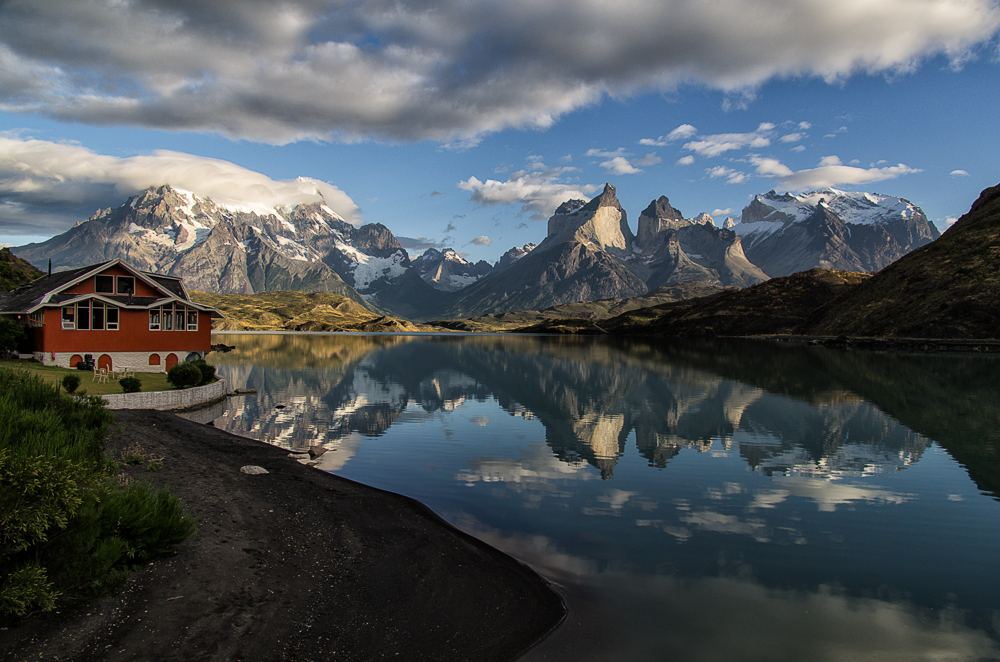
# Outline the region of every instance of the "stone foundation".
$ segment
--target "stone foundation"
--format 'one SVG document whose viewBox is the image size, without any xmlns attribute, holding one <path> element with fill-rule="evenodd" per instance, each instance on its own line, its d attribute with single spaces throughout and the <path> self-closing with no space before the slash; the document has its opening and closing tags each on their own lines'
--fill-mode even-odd
<svg viewBox="0 0 1000 662">
<path fill-rule="evenodd" d="M 73 368 L 73 359 L 82 360 L 86 354 L 91 354 L 96 364 L 105 356 L 110 358 L 110 368 L 117 371 L 127 367 L 137 372 L 166 372 L 166 365 L 171 354 L 176 358 L 176 363 L 204 358 L 209 352 L 190 352 L 176 351 L 174 352 L 35 352 L 32 357 L 43 365 L 69 368 Z"/>
</svg>

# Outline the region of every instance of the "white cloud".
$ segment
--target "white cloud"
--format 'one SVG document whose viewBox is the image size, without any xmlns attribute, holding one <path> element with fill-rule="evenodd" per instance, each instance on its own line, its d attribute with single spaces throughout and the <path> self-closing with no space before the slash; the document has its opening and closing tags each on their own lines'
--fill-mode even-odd
<svg viewBox="0 0 1000 662">
<path fill-rule="evenodd" d="M 803 139 L 803 134 L 799 133 L 790 133 L 792 134 L 787 134 L 781 137 L 780 142 L 787 143 L 797 142 Z"/>
<path fill-rule="evenodd" d="M 673 141 L 685 139 L 695 136 L 698 130 L 693 126 L 689 124 L 682 124 L 665 136 L 661 136 L 655 139 L 644 138 L 639 141 L 642 145 L 663 147 Z"/>
<path fill-rule="evenodd" d="M 349 196 L 333 185 L 312 178 L 278 181 L 230 162 L 165 150 L 123 158 L 99 154 L 76 144 L 0 136 L 0 226 L 15 233 L 37 234 L 44 230 L 58 235 L 76 222 L 88 218 L 96 209 L 123 204 L 126 198 L 150 187 L 165 184 L 211 198 L 218 203 L 256 211 L 293 204 L 323 201 L 348 221 L 356 223 L 361 220 L 360 209 Z M 31 219 L 30 225 L 24 226 L 26 217 Z"/>
<path fill-rule="evenodd" d="M 950 173 L 950 176 L 955 177 L 969 177 L 970 175 L 967 171 L 963 170 L 955 170 Z"/>
<path fill-rule="evenodd" d="M 799 122 L 798 126 L 799 130 L 804 131 L 808 130 L 812 127 L 811 123 L 804 121 L 800 122 Z"/>
<path fill-rule="evenodd" d="M 729 133 L 700 136 L 695 140 L 685 143 L 683 148 L 707 158 L 716 157 L 729 151 L 751 148 L 757 149 L 771 145 L 770 135 L 776 126 L 770 123 L 761 123 L 755 131 L 744 133 Z"/>
<path fill-rule="evenodd" d="M 478 236 L 472 239 L 470 243 L 477 246 L 489 246 L 493 243 L 487 236 L 483 235 L 484 236 Z"/>
<path fill-rule="evenodd" d="M 735 184 L 742 183 L 747 179 L 747 175 L 745 173 L 723 166 L 717 166 L 706 170 L 706 174 L 711 178 L 726 178 L 728 184 Z"/>
<path fill-rule="evenodd" d="M 733 212 L 733 208 L 726 208 L 724 209 L 716 209 L 710 214 L 714 217 L 725 216 L 730 216 Z"/>
<path fill-rule="evenodd" d="M 757 170 L 757 174 L 779 180 L 791 190 L 815 189 L 836 186 L 865 184 L 897 178 L 904 175 L 921 172 L 921 170 L 911 168 L 903 164 L 880 168 L 874 167 L 866 169 L 853 166 L 841 165 L 838 156 L 825 156 L 817 168 L 794 171 L 776 159 L 754 156 L 750 160 Z"/>
<path fill-rule="evenodd" d="M 596 185 L 575 185 L 564 183 L 562 177 L 575 169 L 571 167 L 544 169 L 544 165 L 536 163 L 533 170 L 522 170 L 511 174 L 507 181 L 489 179 L 484 182 L 473 176 L 466 180 L 458 183 L 456 187 L 470 192 L 472 201 L 484 206 L 521 204 L 521 213 L 528 213 L 533 220 L 547 220 L 559 205 L 571 199 L 590 199 L 600 187 Z"/>
<path fill-rule="evenodd" d="M 724 92 L 727 108 L 750 104 L 759 86 L 772 78 L 817 77 L 834 83 L 857 73 L 904 72 L 939 54 L 958 64 L 991 42 L 1000 26 L 1000 9 L 994 0 L 886 0 L 843 4 L 817 0 L 762 4 L 757 0 L 633 0 L 627 4 L 526 0 L 504 2 L 359 0 L 347 4 L 312 0 L 223 2 L 45 0 L 0 4 L 0 110 L 99 125 L 117 124 L 206 132 L 277 144 L 300 140 L 438 140 L 461 149 L 476 144 L 482 135 L 508 128 L 548 128 L 562 115 L 607 97 L 652 90 L 669 91 L 691 82 Z"/>
<path fill-rule="evenodd" d="M 790 149 L 789 151 L 793 152 L 794 153 L 798 153 L 802 152 L 806 150 L 806 147 L 803 145 L 797 145 L 797 146 Z"/>
<path fill-rule="evenodd" d="M 690 155 L 687 155 L 677 160 L 676 165 L 688 165 L 693 164 L 695 160 L 694 156 Z"/>
<path fill-rule="evenodd" d="M 609 173 L 617 175 L 636 174 L 643 172 L 641 169 L 636 168 L 624 157 L 618 156 L 610 160 L 600 163 L 600 166 L 606 169 Z"/>
<path fill-rule="evenodd" d="M 662 159 L 653 153 L 648 153 L 642 158 L 633 160 L 632 163 L 636 166 L 647 167 L 661 163 Z"/>
</svg>

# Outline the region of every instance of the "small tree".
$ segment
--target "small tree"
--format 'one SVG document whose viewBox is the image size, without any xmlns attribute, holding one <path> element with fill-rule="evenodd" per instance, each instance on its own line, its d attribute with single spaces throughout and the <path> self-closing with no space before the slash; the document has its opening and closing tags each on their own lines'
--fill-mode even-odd
<svg viewBox="0 0 1000 662">
<path fill-rule="evenodd" d="M 19 346 L 26 338 L 26 334 L 22 326 L 12 320 L 4 318 L 0 318 L 0 355 L 7 355 L 16 351 Z"/>
<path fill-rule="evenodd" d="M 129 377 L 124 377 L 119 380 L 119 384 L 124 393 L 133 393 L 141 391 L 141 382 L 137 377 L 127 376 Z"/>
<path fill-rule="evenodd" d="M 195 364 L 188 362 L 177 364 L 167 372 L 167 379 L 176 389 L 182 389 L 191 386 L 196 386 L 201 383 L 202 373 Z"/>
<path fill-rule="evenodd" d="M 215 377 L 216 367 L 207 363 L 203 360 L 192 361 L 193 365 L 197 366 L 201 373 L 201 378 L 200 385 L 211 383 Z"/>
<path fill-rule="evenodd" d="M 79 386 L 81 380 L 79 376 L 74 374 L 67 374 L 62 378 L 61 383 L 64 389 L 70 394 L 74 393 Z"/>
</svg>

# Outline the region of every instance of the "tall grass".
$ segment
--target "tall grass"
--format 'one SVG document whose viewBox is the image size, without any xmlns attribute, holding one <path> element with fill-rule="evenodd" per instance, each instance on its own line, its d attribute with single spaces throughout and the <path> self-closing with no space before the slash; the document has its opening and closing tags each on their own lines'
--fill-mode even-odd
<svg viewBox="0 0 1000 662">
<path fill-rule="evenodd" d="M 97 397 L 72 397 L 26 373 L 0 368 L 0 499 L 0 620 L 22 616 L 32 611 L 52 609 L 59 604 L 86 598 L 122 581 L 130 566 L 169 551 L 171 546 L 192 535 L 195 522 L 183 513 L 178 499 L 165 490 L 156 491 L 141 483 L 123 485 L 114 478 L 118 467 L 104 457 L 103 440 L 113 422 L 113 415 Z"/>
</svg>

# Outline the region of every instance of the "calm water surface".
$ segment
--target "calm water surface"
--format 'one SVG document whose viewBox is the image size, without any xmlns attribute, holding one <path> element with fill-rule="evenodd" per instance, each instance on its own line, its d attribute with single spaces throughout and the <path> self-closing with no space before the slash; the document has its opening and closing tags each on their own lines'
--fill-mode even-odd
<svg viewBox="0 0 1000 662">
<path fill-rule="evenodd" d="M 416 498 L 456 525 L 534 566 L 564 591 L 572 613 L 565 626 L 526 660 L 1000 660 L 1000 393 L 997 358 L 956 354 L 894 355 L 758 342 L 645 342 L 551 337 L 227 334 L 217 337 L 238 349 L 210 357 L 231 386 L 258 389 L 257 395 L 230 399 L 217 427 L 289 448 L 326 447 L 320 469 Z"/>
</svg>

